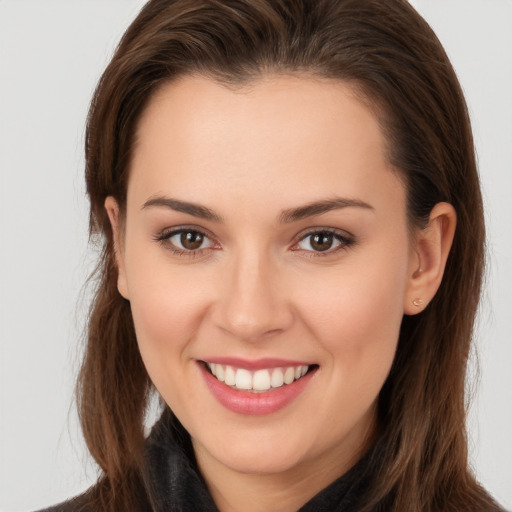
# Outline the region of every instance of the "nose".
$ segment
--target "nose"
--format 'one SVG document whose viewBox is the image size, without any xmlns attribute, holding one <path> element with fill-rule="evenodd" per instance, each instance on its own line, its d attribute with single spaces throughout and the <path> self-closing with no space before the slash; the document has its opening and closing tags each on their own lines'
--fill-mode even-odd
<svg viewBox="0 0 512 512">
<path fill-rule="evenodd" d="M 217 327 L 234 337 L 246 341 L 257 341 L 283 332 L 289 328 L 293 321 L 293 311 L 288 301 L 282 274 L 277 265 L 272 263 L 268 256 L 253 254 L 246 254 L 230 262 L 220 277 L 219 295 L 213 310 L 212 318 Z"/>
</svg>

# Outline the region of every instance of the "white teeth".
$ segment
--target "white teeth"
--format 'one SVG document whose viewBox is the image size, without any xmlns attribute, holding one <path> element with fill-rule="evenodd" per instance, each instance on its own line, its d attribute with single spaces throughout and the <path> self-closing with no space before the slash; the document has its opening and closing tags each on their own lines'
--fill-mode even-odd
<svg viewBox="0 0 512 512">
<path fill-rule="evenodd" d="M 286 384 L 290 384 L 294 381 L 295 377 L 295 369 L 292 367 L 288 367 L 285 372 L 284 375 L 284 383 Z"/>
<path fill-rule="evenodd" d="M 279 368 L 277 368 L 272 372 L 271 385 L 274 388 L 281 387 L 284 383 L 284 378 L 283 371 Z"/>
<path fill-rule="evenodd" d="M 252 372 L 246 369 L 240 368 L 235 368 L 231 366 L 212 363 L 206 363 L 212 374 L 220 381 L 239 390 L 267 391 L 271 388 L 279 388 L 285 384 L 289 384 L 302 377 L 307 373 L 309 366 L 303 365 L 294 367 L 263 369 Z"/>
<path fill-rule="evenodd" d="M 236 374 L 235 387 L 239 389 L 248 390 L 252 389 L 252 378 L 251 374 L 248 370 L 244 369 L 237 369 Z"/>
<path fill-rule="evenodd" d="M 225 378 L 225 372 L 223 367 L 219 364 L 216 365 L 216 370 L 217 371 L 213 372 L 219 381 L 224 382 Z"/>
<path fill-rule="evenodd" d="M 235 371 L 232 367 L 228 366 L 227 366 L 225 370 L 225 383 L 230 386 L 234 386 L 236 381 L 235 372 Z"/>
<path fill-rule="evenodd" d="M 271 385 L 270 375 L 268 370 L 259 370 L 254 373 L 253 378 L 253 382 L 252 387 L 254 390 L 263 391 L 270 389 Z"/>
</svg>

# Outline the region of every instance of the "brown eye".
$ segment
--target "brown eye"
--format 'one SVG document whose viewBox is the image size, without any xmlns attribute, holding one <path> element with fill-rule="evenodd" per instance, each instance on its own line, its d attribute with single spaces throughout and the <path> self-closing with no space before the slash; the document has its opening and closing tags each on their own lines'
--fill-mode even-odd
<svg viewBox="0 0 512 512">
<path fill-rule="evenodd" d="M 185 231 L 180 234 L 180 241 L 181 245 L 184 249 L 192 251 L 200 248 L 204 241 L 205 236 L 201 233 L 196 231 Z"/>
<path fill-rule="evenodd" d="M 316 233 L 310 236 L 310 244 L 312 249 L 316 251 L 322 252 L 328 250 L 333 247 L 334 239 L 334 234 L 326 232 L 322 232 L 320 233 Z"/>
<path fill-rule="evenodd" d="M 213 248 L 215 245 L 209 237 L 205 234 L 203 232 L 191 229 L 178 229 L 169 233 L 163 233 L 156 239 L 160 242 L 164 244 L 174 251 L 182 253 L 190 253 L 192 254 L 205 249 Z"/>
<path fill-rule="evenodd" d="M 341 233 L 328 230 L 318 230 L 320 231 L 311 232 L 302 238 L 297 245 L 297 248 L 301 250 L 313 253 L 330 253 L 334 252 L 338 249 L 342 249 L 351 245 L 355 242 L 353 239 Z"/>
</svg>

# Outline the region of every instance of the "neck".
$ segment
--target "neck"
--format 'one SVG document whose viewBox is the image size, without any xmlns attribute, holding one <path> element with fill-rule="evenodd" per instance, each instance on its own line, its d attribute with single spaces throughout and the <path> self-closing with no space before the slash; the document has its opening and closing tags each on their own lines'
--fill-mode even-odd
<svg viewBox="0 0 512 512">
<path fill-rule="evenodd" d="M 275 512 L 295 512 L 323 489 L 343 475 L 359 461 L 374 440 L 374 436 L 367 436 L 363 442 L 352 446 L 350 452 L 346 450 L 333 450 L 295 465 L 291 468 L 277 473 L 253 473 L 241 472 L 227 466 L 213 457 L 203 446 L 193 440 L 193 445 L 198 465 L 212 497 L 221 512 L 260 512 L 265 509 Z"/>
</svg>

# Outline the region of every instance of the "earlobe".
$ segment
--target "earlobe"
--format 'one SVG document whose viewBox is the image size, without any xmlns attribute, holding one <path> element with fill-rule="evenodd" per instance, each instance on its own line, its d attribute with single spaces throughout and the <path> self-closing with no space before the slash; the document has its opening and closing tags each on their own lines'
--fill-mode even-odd
<svg viewBox="0 0 512 512">
<path fill-rule="evenodd" d="M 113 234 L 115 258 L 118 270 L 118 278 L 117 285 L 119 293 L 126 299 L 129 299 L 123 250 L 122 239 L 122 225 L 120 217 L 120 210 L 119 205 L 115 198 L 111 196 L 108 196 L 105 201 L 104 205 L 109 218 Z"/>
<path fill-rule="evenodd" d="M 422 312 L 434 296 L 440 285 L 443 277 L 446 264 L 453 240 L 456 226 L 456 213 L 452 205 L 443 202 L 436 204 L 431 213 L 428 224 L 424 229 L 418 230 L 415 241 L 414 256 L 411 260 L 410 273 L 407 289 L 404 299 L 404 314 L 413 315 Z"/>
</svg>

